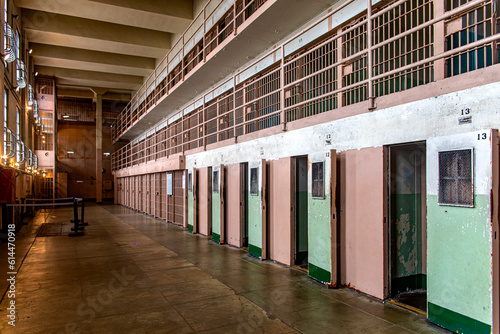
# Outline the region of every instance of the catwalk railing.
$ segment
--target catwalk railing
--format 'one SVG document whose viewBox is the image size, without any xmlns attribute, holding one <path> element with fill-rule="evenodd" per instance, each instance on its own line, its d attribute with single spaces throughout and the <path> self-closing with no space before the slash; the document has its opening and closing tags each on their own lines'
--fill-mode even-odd
<svg viewBox="0 0 500 334">
<path fill-rule="evenodd" d="M 374 98 L 403 91 L 441 79 L 458 75 L 499 63 L 498 41 L 500 40 L 498 10 L 493 1 L 461 1 L 449 0 L 439 9 L 438 3 L 430 0 L 402 0 L 369 9 L 362 15 L 333 30 L 322 39 L 289 55 L 285 54 L 285 42 L 281 47 L 270 52 L 194 103 L 114 153 L 112 162 L 113 171 L 166 157 L 271 127 L 280 126 L 285 130 L 287 123 L 368 100 L 370 109 L 374 108 Z M 253 77 L 240 82 L 246 71 L 270 57 L 278 60 Z M 354 1 L 348 1 L 327 15 L 332 15 Z M 327 17 L 311 25 L 308 31 L 324 21 Z"/>
<path fill-rule="evenodd" d="M 268 0 L 210 0 L 163 59 L 134 96 L 130 102 L 120 114 L 112 129 L 112 139 L 115 141 L 138 120 L 161 98 L 171 92 L 179 82 L 183 81 L 185 76 L 199 64 L 205 62 L 208 55 L 232 33 L 240 26 L 259 8 Z"/>
</svg>

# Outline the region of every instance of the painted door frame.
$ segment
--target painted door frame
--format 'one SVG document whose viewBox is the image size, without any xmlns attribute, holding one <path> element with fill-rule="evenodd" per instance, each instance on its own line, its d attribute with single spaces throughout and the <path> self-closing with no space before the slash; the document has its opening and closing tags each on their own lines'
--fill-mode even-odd
<svg viewBox="0 0 500 334">
<path fill-rule="evenodd" d="M 426 141 L 413 141 L 384 146 L 384 160 L 384 181 L 384 278 L 384 298 L 391 298 L 392 294 L 392 288 L 391 249 L 391 219 L 392 221 L 390 202 L 391 196 L 390 187 L 392 186 L 391 181 L 391 158 L 391 148 L 409 145 L 423 145 L 427 147 Z M 420 183 L 422 188 L 421 192 L 423 196 L 421 206 L 421 222 L 422 228 L 425 224 L 425 231 L 427 227 L 426 203 L 425 199 L 427 190 L 427 182 L 425 178 L 426 172 L 426 162 L 427 156 L 426 152 L 422 152 L 423 158 L 424 159 L 421 165 L 424 170 L 423 173 L 424 176 Z"/>
<path fill-rule="evenodd" d="M 220 166 L 219 175 L 220 180 L 219 181 L 220 206 L 220 243 L 222 244 L 226 242 L 226 230 L 225 207 L 225 166 L 221 164 Z"/>
<path fill-rule="evenodd" d="M 340 244 L 340 237 L 338 234 L 338 222 L 336 202 L 337 186 L 337 157 L 336 150 L 330 150 L 330 180 L 329 184 L 330 190 L 330 215 L 331 237 L 331 281 L 329 285 L 333 287 L 338 287 L 339 285 L 338 278 L 339 274 L 338 269 L 339 250 Z"/>
<path fill-rule="evenodd" d="M 500 225 L 500 197 L 499 199 L 500 193 L 500 145 L 499 130 L 491 130 L 492 142 L 491 141 L 492 148 L 492 191 L 491 195 L 492 209 L 491 213 L 493 238 L 493 308 L 493 334 L 500 334 Z"/>
<path fill-rule="evenodd" d="M 262 158 L 261 163 L 261 177 L 262 183 L 261 194 L 261 201 L 262 223 L 262 260 L 267 259 L 268 255 L 268 247 L 267 243 L 268 237 L 268 233 L 267 210 L 267 171 L 266 160 Z"/>
<path fill-rule="evenodd" d="M 193 200 L 193 233 L 198 233 L 198 217 L 197 213 L 198 209 L 197 207 L 198 195 L 197 197 L 198 192 L 197 179 L 197 169 L 193 167 L 192 176 L 192 180 Z"/>
<path fill-rule="evenodd" d="M 183 227 L 187 229 L 188 227 L 188 180 L 188 171 L 187 169 L 183 171 L 183 178 L 182 182 L 183 190 L 183 207 L 184 211 L 183 220 Z"/>
<path fill-rule="evenodd" d="M 248 246 L 248 226 L 247 207 L 248 203 L 246 198 L 248 189 L 248 163 L 240 163 L 240 173 L 239 177 L 240 187 L 240 199 L 239 197 L 240 204 L 240 208 L 239 212 L 240 216 L 240 247 L 244 247 L 242 246 L 245 245 L 245 233 L 247 238 L 247 248 Z"/>
</svg>

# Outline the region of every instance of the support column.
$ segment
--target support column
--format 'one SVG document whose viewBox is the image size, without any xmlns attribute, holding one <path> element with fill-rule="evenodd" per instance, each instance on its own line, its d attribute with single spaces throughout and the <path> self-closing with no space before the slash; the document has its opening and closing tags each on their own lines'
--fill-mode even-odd
<svg viewBox="0 0 500 334">
<path fill-rule="evenodd" d="M 92 90 L 94 93 L 94 97 L 96 104 L 96 203 L 102 203 L 103 184 L 102 179 L 102 155 L 103 157 L 102 147 L 102 97 L 106 91 L 105 90 L 92 88 Z"/>
</svg>

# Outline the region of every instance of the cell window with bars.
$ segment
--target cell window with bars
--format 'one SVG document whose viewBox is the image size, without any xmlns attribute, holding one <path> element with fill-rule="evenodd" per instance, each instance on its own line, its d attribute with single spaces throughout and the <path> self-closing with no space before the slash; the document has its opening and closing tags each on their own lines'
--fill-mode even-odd
<svg viewBox="0 0 500 334">
<path fill-rule="evenodd" d="M 257 167 L 255 168 L 251 168 L 250 171 L 250 195 L 254 196 L 258 196 L 259 194 L 259 179 L 258 174 L 259 168 Z"/>
<path fill-rule="evenodd" d="M 324 183 L 325 183 L 324 174 L 324 162 L 313 162 L 312 165 L 312 198 L 315 199 L 324 199 L 325 192 L 325 188 Z"/>
<path fill-rule="evenodd" d="M 463 150 L 456 150 L 439 152 L 439 188 L 438 203 L 442 205 L 457 206 L 474 207 L 473 174 L 473 149 L 465 149 Z"/>
<path fill-rule="evenodd" d="M 446 49 L 451 50 L 458 48 L 494 35 L 495 25 L 498 25 L 500 21 L 498 21 L 494 12 L 495 7 L 490 0 L 479 7 L 464 14 L 460 17 L 449 20 L 445 23 L 447 36 L 445 37 Z M 499 62 L 499 58 L 495 58 L 495 52 L 498 53 L 496 49 L 494 43 L 485 43 L 485 44 L 456 54 L 445 59 L 446 65 L 446 76 L 449 77 L 490 66 Z"/>
<path fill-rule="evenodd" d="M 219 172 L 220 171 L 216 170 L 214 172 L 213 170 L 212 186 L 212 190 L 214 193 L 218 193 L 219 191 Z"/>
</svg>

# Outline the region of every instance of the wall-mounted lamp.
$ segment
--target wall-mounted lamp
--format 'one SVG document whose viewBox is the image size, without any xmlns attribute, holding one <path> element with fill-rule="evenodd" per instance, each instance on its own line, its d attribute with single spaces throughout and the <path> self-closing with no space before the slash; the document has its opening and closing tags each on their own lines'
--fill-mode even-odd
<svg viewBox="0 0 500 334">
<path fill-rule="evenodd" d="M 36 73 L 33 75 L 38 76 L 38 72 L 34 72 Z"/>
<path fill-rule="evenodd" d="M 104 152 L 104 156 L 110 156 L 110 153 L 106 152 L 105 154 Z"/>
<path fill-rule="evenodd" d="M 74 151 L 68 151 L 67 154 L 74 154 Z"/>
<path fill-rule="evenodd" d="M 69 115 L 63 115 L 62 117 L 65 119 L 69 118 Z"/>
<path fill-rule="evenodd" d="M 34 49 L 29 49 L 28 52 L 30 54 L 32 54 L 33 50 Z"/>
</svg>

